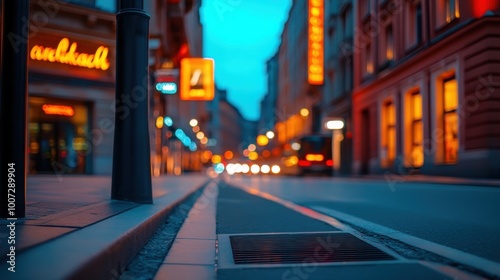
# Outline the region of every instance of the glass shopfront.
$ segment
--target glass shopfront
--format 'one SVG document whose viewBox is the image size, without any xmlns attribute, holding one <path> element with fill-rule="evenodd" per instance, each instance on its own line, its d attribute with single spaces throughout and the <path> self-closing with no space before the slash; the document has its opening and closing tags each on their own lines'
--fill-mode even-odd
<svg viewBox="0 0 500 280">
<path fill-rule="evenodd" d="M 29 174 L 49 173 L 66 174 L 84 174 L 90 172 L 91 150 L 88 144 L 87 137 L 89 129 L 89 105 L 85 103 L 72 100 L 57 99 L 38 97 L 29 97 L 29 123 L 28 130 L 29 138 L 28 143 L 29 165 Z"/>
</svg>

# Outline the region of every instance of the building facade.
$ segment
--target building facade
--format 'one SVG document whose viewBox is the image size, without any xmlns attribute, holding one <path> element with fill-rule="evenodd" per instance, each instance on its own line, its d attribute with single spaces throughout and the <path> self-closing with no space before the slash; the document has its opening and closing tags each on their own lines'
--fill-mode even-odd
<svg viewBox="0 0 500 280">
<path fill-rule="evenodd" d="M 352 118 L 353 61 L 354 54 L 352 49 L 354 30 L 354 15 L 355 7 L 352 0 L 343 0 L 339 1 L 325 1 L 325 22 L 324 35 L 325 39 L 324 43 L 325 55 L 325 77 L 322 95 L 321 110 L 322 120 L 331 119 L 338 119 L 344 121 L 344 126 L 339 133 L 335 133 L 333 138 L 334 152 L 334 167 L 336 174 L 343 175 L 351 174 L 352 158 L 353 151 L 352 146 L 352 131 L 353 127 Z"/>
<path fill-rule="evenodd" d="M 213 154 L 222 156 L 226 160 L 230 160 L 241 155 L 243 138 L 242 140 L 242 134 L 244 129 L 242 125 L 243 117 L 237 108 L 227 100 L 227 90 L 217 89 L 214 100 L 210 104 L 209 110 L 210 114 L 210 120 L 208 129 L 210 138 L 212 142 L 208 148 Z"/>
<path fill-rule="evenodd" d="M 114 132 L 115 62 L 115 3 L 92 1 L 88 3 L 75 3 L 80 1 L 49 1 L 32 1 L 30 5 L 30 33 L 28 51 L 28 92 L 29 96 L 28 115 L 28 174 L 52 173 L 61 174 L 110 174 L 112 163 L 112 147 Z"/>
<path fill-rule="evenodd" d="M 277 119 L 276 112 L 277 108 L 276 104 L 278 95 L 278 87 L 277 83 L 278 77 L 278 52 L 266 62 L 267 82 L 267 91 L 265 95 L 262 99 L 260 105 L 260 116 L 259 120 L 258 129 L 260 134 L 266 133 L 267 131 L 274 130 L 276 123 Z"/>
<path fill-rule="evenodd" d="M 186 171 L 198 171 L 202 169 L 201 160 L 203 149 L 208 142 L 195 137 L 199 131 L 208 134 L 206 130 L 209 118 L 206 101 L 185 101 L 180 99 L 179 92 L 179 82 L 180 63 L 182 59 L 192 57 L 203 58 L 203 34 L 199 10 L 201 6 L 201 0 L 183 0 L 181 1 L 147 1 L 145 8 L 151 15 L 150 28 L 150 52 L 151 94 L 150 126 L 151 136 L 151 157 L 153 169 L 153 175 L 170 174 L 179 175 Z M 176 84 L 176 90 L 167 94 L 157 89 L 157 83 L 168 81 Z M 196 129 L 189 124 L 192 119 L 197 121 Z"/>
<path fill-rule="evenodd" d="M 318 131 L 319 115 L 319 107 L 321 96 L 319 88 L 308 83 L 308 41 L 303 38 L 308 38 L 308 0 L 301 0 L 299 1 L 294 1 L 289 12 L 288 19 L 284 26 L 281 36 L 281 43 L 278 49 L 277 57 L 278 61 L 277 65 L 278 69 L 277 88 L 278 93 L 275 114 L 277 122 L 275 128 L 278 142 L 281 148 L 281 153 L 286 153 L 290 148 L 290 143 L 294 141 L 303 135 Z"/>
<path fill-rule="evenodd" d="M 359 0 L 356 11 L 355 39 L 352 48 L 354 56 L 353 130 L 354 148 L 354 171 L 358 174 L 386 174 L 390 175 L 419 174 L 477 177 L 500 177 L 500 124 L 497 120 L 500 116 L 500 70 L 497 58 L 500 54 L 498 47 L 500 2 L 496 1 L 444 0 L 387 1 Z"/>
</svg>

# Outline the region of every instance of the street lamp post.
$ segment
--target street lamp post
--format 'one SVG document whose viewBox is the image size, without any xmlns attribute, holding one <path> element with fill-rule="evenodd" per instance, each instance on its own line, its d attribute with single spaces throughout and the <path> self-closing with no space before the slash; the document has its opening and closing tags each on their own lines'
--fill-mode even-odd
<svg viewBox="0 0 500 280">
<path fill-rule="evenodd" d="M 112 199 L 132 201 L 140 203 L 152 203 L 151 165 L 150 158 L 150 147 L 148 125 L 148 58 L 149 16 L 143 9 L 143 0 L 121 0 L 119 10 L 116 16 L 117 27 L 116 48 L 116 95 L 115 126 L 112 180 Z"/>
<path fill-rule="evenodd" d="M 340 146 L 340 141 L 342 141 L 343 137 L 342 131 L 341 130 L 344 126 L 344 122 L 342 119 L 338 119 L 332 118 L 334 119 L 328 119 L 324 121 L 324 128 L 325 128 L 332 131 L 332 150 L 333 168 L 335 172 L 338 172 L 340 168 L 340 162 L 341 158 L 340 151 L 341 153 Z"/>
<path fill-rule="evenodd" d="M 2 44 L 0 103 L 0 131 L 2 135 L 0 139 L 0 162 L 1 166 L 0 177 L 0 194 L 1 203 L 0 216 L 10 218 L 25 218 L 25 201 L 26 179 L 27 107 L 28 96 L 27 89 L 27 56 L 29 29 L 27 22 L 29 18 L 29 0 L 8 1 L 4 0 L 2 4 L 3 37 Z"/>
</svg>

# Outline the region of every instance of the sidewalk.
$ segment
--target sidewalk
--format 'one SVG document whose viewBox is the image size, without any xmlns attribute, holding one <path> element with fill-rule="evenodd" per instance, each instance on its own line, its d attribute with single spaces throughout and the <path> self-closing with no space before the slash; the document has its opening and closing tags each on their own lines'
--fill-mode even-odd
<svg viewBox="0 0 500 280">
<path fill-rule="evenodd" d="M 128 202 L 110 200 L 111 177 L 95 176 L 29 176 L 27 186 L 27 218 L 16 221 L 15 235 L 16 241 L 15 259 L 16 273 L 8 272 L 7 254 L 11 251 L 7 242 L 10 233 L 5 220 L 0 221 L 0 279 L 119 279 L 120 273 L 141 249 L 175 206 L 204 185 L 206 188 L 189 213 L 172 246 L 156 274 L 155 279 L 209 280 L 218 279 L 430 279 L 452 279 L 450 272 L 462 279 L 471 279 L 450 268 L 440 268 L 427 263 L 406 259 L 381 245 L 352 234 L 348 227 L 332 218 L 319 217 L 316 212 L 309 209 L 296 209 L 273 201 L 261 193 L 251 193 L 251 189 L 244 190 L 227 185 L 223 182 L 205 184 L 210 181 L 206 175 L 189 174 L 189 176 L 153 178 L 154 205 L 145 205 Z M 412 177 L 415 181 L 463 184 L 471 180 L 440 178 L 425 176 Z M 339 254 L 344 257 L 343 261 L 330 259 Z M 343 240 L 338 243 L 328 243 L 330 239 Z M 384 179 L 374 176 L 365 179 Z M 369 257 L 383 257 L 372 261 Z M 473 185 L 481 183 L 472 179 Z M 363 252 L 373 252 L 368 257 Z"/>
<path fill-rule="evenodd" d="M 111 186 L 111 178 L 102 176 L 29 176 L 27 182 L 27 218 L 15 221 L 15 274 L 8 271 L 7 255 L 11 245 L 7 244 L 8 237 L 11 233 L 6 226 L 9 223 L 5 220 L 0 221 L 0 250 L 1 254 L 0 279 L 107 279 L 116 278 L 121 270 L 144 245 L 173 208 L 188 196 L 206 183 L 208 179 L 206 176 L 189 174 L 189 176 L 153 178 L 153 204 L 142 204 L 110 200 Z"/>
</svg>

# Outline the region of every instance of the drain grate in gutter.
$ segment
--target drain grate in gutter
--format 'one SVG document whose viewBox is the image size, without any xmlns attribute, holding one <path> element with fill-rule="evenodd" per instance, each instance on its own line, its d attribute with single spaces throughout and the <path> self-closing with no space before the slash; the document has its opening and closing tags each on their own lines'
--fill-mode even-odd
<svg viewBox="0 0 500 280">
<path fill-rule="evenodd" d="M 318 263 L 341 262 L 376 261 L 389 260 L 394 260 L 394 257 L 348 233 L 340 232 L 323 232 L 319 233 L 279 234 L 241 235 L 230 236 L 230 243 L 232 249 L 234 264 L 282 264 L 301 263 L 305 261 Z"/>
</svg>

